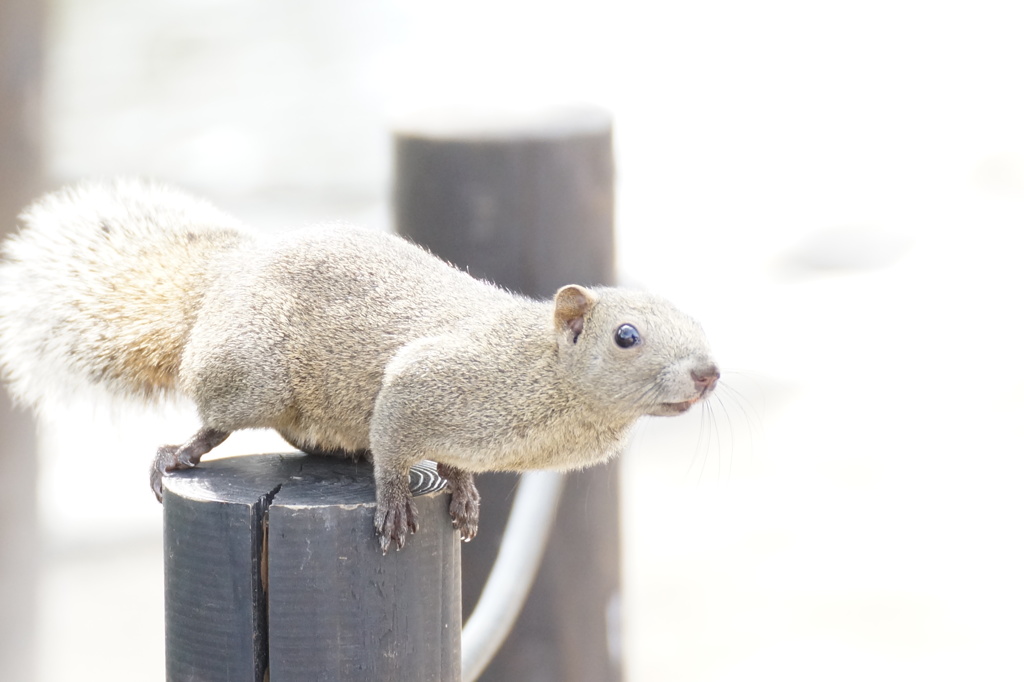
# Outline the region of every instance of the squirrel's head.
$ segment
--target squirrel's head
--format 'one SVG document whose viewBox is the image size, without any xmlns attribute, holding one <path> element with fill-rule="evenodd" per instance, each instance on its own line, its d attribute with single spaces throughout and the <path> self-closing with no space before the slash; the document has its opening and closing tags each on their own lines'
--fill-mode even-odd
<svg viewBox="0 0 1024 682">
<path fill-rule="evenodd" d="M 569 284 L 556 293 L 554 320 L 560 356 L 571 368 L 571 375 L 580 381 L 580 387 L 589 398 L 643 415 L 666 416 L 681 414 L 713 390 L 720 373 L 712 359 L 706 337 L 700 325 L 665 299 L 646 293 L 613 288 L 589 288 Z"/>
</svg>

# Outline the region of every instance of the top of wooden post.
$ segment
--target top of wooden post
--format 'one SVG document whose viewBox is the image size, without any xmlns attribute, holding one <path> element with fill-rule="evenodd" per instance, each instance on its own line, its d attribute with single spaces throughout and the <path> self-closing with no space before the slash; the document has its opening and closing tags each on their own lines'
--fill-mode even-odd
<svg viewBox="0 0 1024 682">
<path fill-rule="evenodd" d="M 485 108 L 442 108 L 419 111 L 398 117 L 394 122 L 393 129 L 397 137 L 443 140 L 472 140 L 511 141 L 599 135 L 607 134 L 613 124 L 610 114 L 602 108 L 588 105 L 568 105 L 552 107 L 490 110 Z"/>
<path fill-rule="evenodd" d="M 173 472 L 164 479 L 165 489 L 173 494 L 187 499 L 215 501 L 227 503 L 250 502 L 270 494 L 277 504 L 327 505 L 375 505 L 375 493 L 372 465 L 368 462 L 360 462 L 338 457 L 321 457 L 295 453 L 230 457 L 205 461 L 197 468 Z M 437 473 L 433 465 L 424 462 L 416 465 L 410 470 L 410 489 L 414 496 L 441 492 L 447 484 Z"/>
</svg>

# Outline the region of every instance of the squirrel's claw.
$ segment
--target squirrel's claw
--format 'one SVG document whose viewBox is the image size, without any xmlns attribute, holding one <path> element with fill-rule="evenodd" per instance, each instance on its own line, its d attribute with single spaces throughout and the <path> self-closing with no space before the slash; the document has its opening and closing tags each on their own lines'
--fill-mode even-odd
<svg viewBox="0 0 1024 682">
<path fill-rule="evenodd" d="M 162 503 L 163 491 L 163 476 L 173 468 L 169 465 L 177 449 L 175 446 L 161 446 L 158 450 L 150 469 L 150 484 L 158 502 Z"/>
<path fill-rule="evenodd" d="M 185 467 L 180 463 L 179 454 L 182 447 L 174 445 L 165 445 L 158 448 L 157 454 L 152 463 L 150 470 L 150 484 L 158 502 L 162 503 L 163 493 L 163 477 L 171 471 Z"/>
</svg>

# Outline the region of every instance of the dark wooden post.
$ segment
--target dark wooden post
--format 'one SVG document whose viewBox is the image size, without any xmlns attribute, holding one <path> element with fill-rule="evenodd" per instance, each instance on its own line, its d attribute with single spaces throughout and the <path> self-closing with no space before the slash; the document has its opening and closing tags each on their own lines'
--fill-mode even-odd
<svg viewBox="0 0 1024 682">
<path fill-rule="evenodd" d="M 4 389 L 0 386 L 0 476 L 4 489 L 0 499 L 0 665 L 0 680 L 29 680 L 35 679 L 33 662 L 34 652 L 37 560 L 36 479 L 36 450 L 32 420 L 28 412 L 14 413 Z M 38 0 L 4 0 L 0 5 L 0 239 L 14 228 L 17 213 L 38 193 L 42 166 L 40 101 L 45 3 Z"/>
<path fill-rule="evenodd" d="M 478 116 L 431 114 L 402 121 L 394 135 L 394 208 L 397 231 L 477 276 L 530 296 L 549 298 L 564 283 L 592 285 L 614 283 L 613 214 L 613 161 L 610 118 L 603 110 L 573 108 L 523 115 Z M 616 463 L 569 475 L 549 548 L 534 588 L 514 631 L 480 680 L 585 680 L 592 682 L 620 680 L 618 469 Z M 464 616 L 474 607 L 495 557 L 517 481 L 515 475 L 479 475 L 477 479 L 483 502 L 479 536 L 463 548 Z"/>
<path fill-rule="evenodd" d="M 371 464 L 297 454 L 259 455 L 214 460 L 166 478 L 164 504 L 166 660 L 167 680 L 242 680 L 283 682 L 388 680 L 449 682 L 459 680 L 460 644 L 460 543 L 449 518 L 444 483 L 433 468 L 421 465 L 413 470 L 412 487 L 420 517 L 420 531 L 402 551 L 382 555 L 373 532 L 374 488 Z"/>
</svg>

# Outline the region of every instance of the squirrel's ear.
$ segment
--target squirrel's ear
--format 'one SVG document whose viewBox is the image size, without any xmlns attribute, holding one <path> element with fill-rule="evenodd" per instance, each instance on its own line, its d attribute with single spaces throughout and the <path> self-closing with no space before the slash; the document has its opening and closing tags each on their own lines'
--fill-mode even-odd
<svg viewBox="0 0 1024 682">
<path fill-rule="evenodd" d="M 597 302 L 597 296 L 591 291 L 584 287 L 577 285 L 568 285 L 559 289 L 555 296 L 555 320 L 556 328 L 561 332 L 571 332 L 574 344 L 583 330 L 584 318 Z"/>
</svg>

